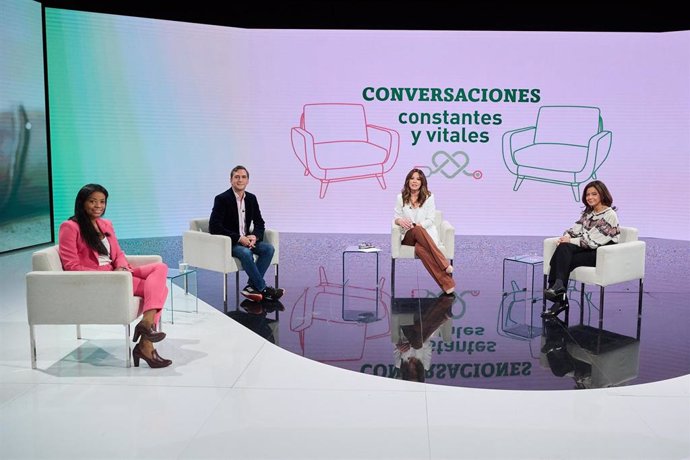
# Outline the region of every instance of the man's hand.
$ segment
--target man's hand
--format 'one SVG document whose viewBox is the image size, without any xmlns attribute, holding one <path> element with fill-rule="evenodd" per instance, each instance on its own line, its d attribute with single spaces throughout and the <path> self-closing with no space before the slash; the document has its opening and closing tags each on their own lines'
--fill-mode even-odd
<svg viewBox="0 0 690 460">
<path fill-rule="evenodd" d="M 241 244 L 243 246 L 250 248 L 254 248 L 256 244 L 257 239 L 255 235 L 249 235 L 245 236 L 241 236 L 237 243 Z"/>
</svg>

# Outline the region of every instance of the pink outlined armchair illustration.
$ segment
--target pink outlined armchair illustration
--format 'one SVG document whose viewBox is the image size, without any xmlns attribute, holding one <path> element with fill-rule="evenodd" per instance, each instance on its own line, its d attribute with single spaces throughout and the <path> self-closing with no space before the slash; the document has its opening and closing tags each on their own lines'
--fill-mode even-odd
<svg viewBox="0 0 690 460">
<path fill-rule="evenodd" d="M 526 127 L 505 132 L 502 139 L 502 148 L 504 162 L 508 170 L 517 177 L 512 190 L 517 191 L 525 179 L 570 186 L 576 202 L 580 199 L 580 184 L 596 177 L 597 172 L 607 158 L 611 149 L 612 133 L 603 129 L 603 122 L 599 108 L 582 106 L 542 106 L 539 110 L 535 126 Z"/>
<path fill-rule="evenodd" d="M 392 129 L 374 125 L 368 123 L 363 105 L 351 103 L 316 103 L 304 105 L 300 120 L 300 126 L 291 128 L 291 140 L 294 153 L 304 167 L 304 176 L 310 175 L 321 182 L 319 198 L 324 199 L 330 183 L 376 177 L 382 189 L 386 189 L 384 174 L 390 171 L 396 163 L 399 152 L 399 133 Z"/>
</svg>

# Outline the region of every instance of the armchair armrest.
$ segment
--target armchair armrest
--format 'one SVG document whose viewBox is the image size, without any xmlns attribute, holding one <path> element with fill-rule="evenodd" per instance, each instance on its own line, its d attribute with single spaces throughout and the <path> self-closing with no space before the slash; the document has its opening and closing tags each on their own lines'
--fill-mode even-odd
<svg viewBox="0 0 690 460">
<path fill-rule="evenodd" d="M 298 127 L 293 127 L 291 130 L 291 142 L 294 153 L 305 168 L 305 175 L 310 174 L 310 158 L 314 163 L 314 165 L 318 167 L 314 151 L 314 137 L 307 131 Z"/>
<path fill-rule="evenodd" d="M 543 247 L 543 274 L 548 275 L 550 271 L 550 261 L 555 251 L 558 244 L 558 237 L 552 237 L 544 240 Z"/>
<path fill-rule="evenodd" d="M 587 160 L 584 169 L 585 171 L 589 171 L 593 168 L 596 170 L 606 159 L 610 151 L 612 140 L 612 133 L 609 131 L 603 131 L 590 138 L 587 151 Z"/>
<path fill-rule="evenodd" d="M 454 260 L 455 248 L 455 227 L 450 224 L 448 220 L 444 220 L 441 224 L 439 231 L 440 235 L 439 236 L 442 243 L 445 248 L 447 257 Z"/>
<path fill-rule="evenodd" d="M 279 265 L 279 232 L 275 230 L 271 229 L 266 229 L 264 233 L 264 241 L 265 241 L 273 245 L 275 250 L 273 257 L 271 261 L 271 265 Z"/>
<path fill-rule="evenodd" d="M 402 235 L 401 227 L 395 224 L 395 219 L 392 220 L 391 235 L 391 257 L 395 259 L 395 258 L 399 258 L 400 254 L 401 241 Z"/>
<path fill-rule="evenodd" d="M 517 164 L 514 159 L 514 152 L 529 145 L 534 143 L 536 131 L 536 127 L 531 126 L 505 132 L 502 138 L 502 150 L 504 163 L 511 173 L 517 174 Z"/>
<path fill-rule="evenodd" d="M 395 130 L 374 125 L 366 125 L 369 142 L 385 149 L 388 153 L 383 165 L 384 173 L 390 171 L 397 161 L 399 150 L 399 133 Z"/>
<path fill-rule="evenodd" d="M 129 321 L 126 310 L 121 307 L 130 304 L 134 298 L 131 272 L 123 271 L 100 272 L 94 271 L 33 271 L 26 274 L 27 303 L 28 323 L 33 324 L 103 324 L 118 323 L 125 324 Z"/>
<path fill-rule="evenodd" d="M 234 260 L 231 255 L 232 241 L 230 237 L 223 235 L 213 235 L 205 232 L 197 231 L 185 231 L 183 235 L 183 259 L 192 266 L 223 273 L 237 272 L 238 268 Z"/>
<path fill-rule="evenodd" d="M 151 263 L 162 262 L 162 257 L 159 255 L 127 255 L 126 258 L 129 264 L 133 267 L 137 267 Z"/>
<path fill-rule="evenodd" d="M 310 327 L 313 321 L 313 311 L 307 311 L 307 300 L 308 288 L 304 288 L 302 293 L 295 303 L 291 312 L 290 321 L 290 330 L 293 332 L 300 332 Z"/>
<path fill-rule="evenodd" d="M 644 278 L 645 268 L 645 262 L 646 242 L 637 240 L 613 245 L 602 246 L 597 250 L 596 273 L 603 286 L 638 279 Z"/>
</svg>

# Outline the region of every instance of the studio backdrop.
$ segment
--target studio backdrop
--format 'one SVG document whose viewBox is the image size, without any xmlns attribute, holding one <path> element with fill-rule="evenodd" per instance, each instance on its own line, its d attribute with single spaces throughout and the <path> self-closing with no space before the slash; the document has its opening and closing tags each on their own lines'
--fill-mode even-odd
<svg viewBox="0 0 690 460">
<path fill-rule="evenodd" d="M 455 226 L 458 235 L 559 235 L 582 209 L 581 196 L 587 183 L 597 177 L 610 186 L 622 225 L 638 227 L 642 237 L 690 239 L 690 32 L 650 33 L 283 30 L 253 30 L 53 9 L 45 9 L 54 209 L 56 225 L 72 214 L 75 194 L 87 182 L 101 183 L 111 192 L 107 216 L 115 221 L 121 239 L 181 235 L 191 218 L 209 216 L 214 196 L 229 187 L 229 169 L 240 163 L 250 171 L 249 191 L 258 194 L 267 224 L 284 232 L 389 233 L 395 200 L 411 167 L 425 170 L 438 207 Z"/>
</svg>

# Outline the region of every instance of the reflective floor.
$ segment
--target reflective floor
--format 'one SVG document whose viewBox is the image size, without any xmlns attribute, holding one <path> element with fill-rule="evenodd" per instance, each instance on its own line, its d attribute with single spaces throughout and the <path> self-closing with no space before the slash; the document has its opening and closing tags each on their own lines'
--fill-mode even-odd
<svg viewBox="0 0 690 460">
<path fill-rule="evenodd" d="M 648 240 L 647 272 L 640 335 L 638 342 L 635 285 L 608 290 L 602 333 L 598 328 L 596 295 L 588 299 L 580 327 L 577 292 L 572 297 L 569 329 L 555 320 L 544 324 L 525 303 L 525 264 L 506 264 L 507 293 L 502 293 L 504 255 L 528 255 L 541 245 L 541 239 L 459 237 L 455 275 L 459 284 L 457 298 L 440 298 L 418 262 L 401 262 L 396 268 L 396 301 L 390 299 L 390 258 L 382 249 L 377 277 L 375 254 L 355 254 L 346 261 L 343 281 L 342 247 L 360 241 L 358 236 L 281 235 L 280 285 L 288 289 L 281 302 L 261 305 L 246 302 L 235 311 L 233 281 L 230 285 L 231 309 L 223 314 L 221 276 L 201 271 L 189 290 L 197 290 L 201 300 L 175 285 L 172 290 L 175 312 L 164 313 L 166 339 L 156 344 L 160 354 L 174 363 L 165 369 L 126 368 L 121 326 L 82 325 L 83 339 L 76 339 L 74 325 L 36 327 L 38 369 L 30 369 L 25 276 L 31 266 L 31 249 L 0 256 L 0 458 L 15 459 L 186 459 L 217 458 L 258 459 L 322 459 L 579 458 L 671 459 L 690 458 L 690 384 L 687 329 L 688 243 Z M 181 259 L 180 238 L 122 242 L 128 254 L 157 253 L 172 267 Z M 402 380 L 398 375 L 416 379 L 419 366 L 397 371 L 396 348 L 402 360 L 429 360 L 424 384 Z M 387 247 L 385 236 L 370 236 L 382 248 Z M 670 274 L 671 268 L 684 277 L 680 282 Z M 637 376 L 630 378 L 637 360 Z M 498 391 L 479 388 L 513 388 Z"/>
<path fill-rule="evenodd" d="M 465 236 L 457 238 L 455 267 L 456 297 L 445 299 L 419 260 L 396 261 L 395 298 L 391 297 L 391 265 L 389 235 L 281 234 L 279 285 L 287 290 L 279 304 L 258 305 L 240 298 L 239 307 L 235 300 L 235 276 L 229 275 L 229 315 L 286 350 L 329 365 L 386 378 L 402 378 L 399 364 L 418 355 L 424 357 L 423 381 L 442 385 L 497 389 L 554 390 L 601 387 L 647 383 L 690 374 L 690 310 L 687 306 L 690 282 L 674 282 L 674 273 L 690 274 L 690 242 L 647 239 L 647 264 L 642 300 L 642 316 L 638 318 L 638 282 L 631 281 L 606 288 L 603 321 L 599 329 L 599 288 L 588 287 L 581 297 L 581 285 L 569 285 L 569 311 L 559 314 L 558 320 L 545 325 L 540 316 L 545 304 L 542 297 L 543 271 L 540 254 L 543 238 Z M 222 311 L 222 275 L 202 270 L 198 274 L 198 295 L 202 300 Z M 374 243 L 382 251 L 366 253 L 343 252 L 346 248 L 364 241 Z M 156 242 L 175 249 L 174 240 Z M 275 283 L 271 268 L 266 277 L 269 283 Z M 131 242 L 134 247 L 152 242 Z M 173 253 L 168 258 L 176 261 L 180 258 Z M 242 272 L 240 287 L 247 281 Z"/>
</svg>

